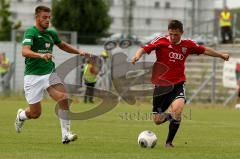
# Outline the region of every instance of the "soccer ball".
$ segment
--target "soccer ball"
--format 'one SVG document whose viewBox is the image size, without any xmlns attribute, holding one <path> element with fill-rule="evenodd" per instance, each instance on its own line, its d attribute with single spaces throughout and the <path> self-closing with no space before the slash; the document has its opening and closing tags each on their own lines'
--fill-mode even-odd
<svg viewBox="0 0 240 159">
<path fill-rule="evenodd" d="M 141 132 L 138 137 L 138 144 L 143 148 L 154 148 L 154 146 L 155 146 L 157 142 L 157 138 L 155 134 L 151 131 L 150 130 L 146 130 L 146 131 Z"/>
</svg>

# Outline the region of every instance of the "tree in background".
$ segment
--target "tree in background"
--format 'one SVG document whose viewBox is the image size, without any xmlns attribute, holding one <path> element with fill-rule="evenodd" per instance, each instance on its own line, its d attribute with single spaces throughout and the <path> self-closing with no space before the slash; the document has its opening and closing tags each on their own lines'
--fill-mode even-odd
<svg viewBox="0 0 240 159">
<path fill-rule="evenodd" d="M 52 14 L 53 16 L 52 23 L 58 30 L 69 31 L 77 31 L 78 35 L 78 43 L 95 44 L 100 37 L 102 37 L 106 36 L 107 32 L 108 29 L 111 23 L 111 19 L 108 13 L 109 8 L 108 3 L 104 0 L 53 0 L 52 3 Z"/>
<path fill-rule="evenodd" d="M 10 5 L 10 1 L 8 0 L 1 0 L 0 3 L 0 41 L 7 41 L 11 40 L 11 33 L 12 29 L 17 29 L 21 27 L 21 21 L 16 21 L 16 23 L 14 23 L 10 20 L 9 19 L 11 15 L 11 12 L 9 11 Z"/>
<path fill-rule="evenodd" d="M 13 23 L 9 20 L 10 16 L 11 16 L 11 12 L 9 10 L 10 4 L 4 0 L 1 0 L 0 3 L 0 41 L 9 41 L 11 38 L 11 31 Z"/>
</svg>

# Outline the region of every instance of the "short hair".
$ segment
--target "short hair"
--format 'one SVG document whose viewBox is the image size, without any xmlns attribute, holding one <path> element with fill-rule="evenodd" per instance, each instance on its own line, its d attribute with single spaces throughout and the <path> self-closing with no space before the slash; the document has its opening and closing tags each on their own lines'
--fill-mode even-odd
<svg viewBox="0 0 240 159">
<path fill-rule="evenodd" d="M 35 8 L 35 15 L 36 15 L 43 11 L 46 12 L 51 12 L 51 9 L 49 7 L 45 6 L 39 6 Z"/>
<path fill-rule="evenodd" d="M 177 20 L 171 20 L 168 25 L 168 31 L 170 29 L 175 30 L 179 29 L 182 33 L 183 31 L 183 25 L 181 21 Z"/>
</svg>

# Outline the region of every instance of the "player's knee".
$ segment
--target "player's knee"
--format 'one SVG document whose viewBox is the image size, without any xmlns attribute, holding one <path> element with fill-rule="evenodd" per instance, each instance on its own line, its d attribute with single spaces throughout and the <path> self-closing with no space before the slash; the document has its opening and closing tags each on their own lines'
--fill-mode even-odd
<svg viewBox="0 0 240 159">
<path fill-rule="evenodd" d="M 158 114 L 154 116 L 153 120 L 156 125 L 159 125 L 165 122 L 165 118 L 163 114 Z"/>
<path fill-rule="evenodd" d="M 62 102 L 60 103 L 68 101 L 68 96 L 64 93 L 59 93 L 57 97 L 57 102 Z"/>
<path fill-rule="evenodd" d="M 180 112 L 174 112 L 172 113 L 171 114 L 173 119 L 177 121 L 181 121 L 182 113 Z"/>
<path fill-rule="evenodd" d="M 68 110 L 71 104 L 71 100 L 68 98 L 64 98 L 67 96 L 62 96 L 65 97 L 60 100 L 58 100 L 58 104 L 61 109 Z"/>
<path fill-rule="evenodd" d="M 59 101 L 63 101 L 68 100 L 68 96 L 64 93 L 60 93 L 58 96 Z"/>
</svg>

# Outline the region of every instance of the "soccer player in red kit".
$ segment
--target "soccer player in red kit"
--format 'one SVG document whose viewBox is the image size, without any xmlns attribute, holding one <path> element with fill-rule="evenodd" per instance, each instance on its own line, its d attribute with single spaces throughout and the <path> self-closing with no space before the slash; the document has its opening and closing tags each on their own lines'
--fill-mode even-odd
<svg viewBox="0 0 240 159">
<path fill-rule="evenodd" d="M 193 41 L 188 39 L 187 40 L 181 39 L 183 32 L 183 26 L 181 22 L 177 20 L 171 20 L 168 25 L 168 35 L 164 36 L 159 36 L 155 38 L 152 42 L 144 46 L 137 51 L 134 58 L 131 60 L 134 65 L 141 57 L 144 53 L 150 54 L 154 49 L 157 59 L 153 66 L 152 77 L 151 81 L 155 86 L 153 96 L 153 118 L 154 122 L 158 125 L 163 123 L 166 121 L 170 121 L 168 135 L 165 146 L 167 148 L 173 147 L 173 140 L 178 129 L 180 125 L 181 119 L 181 115 L 185 102 L 185 97 L 184 82 L 186 81 L 185 72 L 185 62 L 188 55 L 193 54 L 198 54 L 196 55 L 204 54 L 209 56 L 222 58 L 224 60 L 228 61 L 229 57 L 229 53 L 220 52 L 208 47 L 200 46 Z M 165 113 L 165 112 L 171 105 L 171 113 Z M 164 67 L 168 69 L 164 72 L 162 71 Z M 165 89 L 170 88 L 172 89 Z"/>
</svg>

